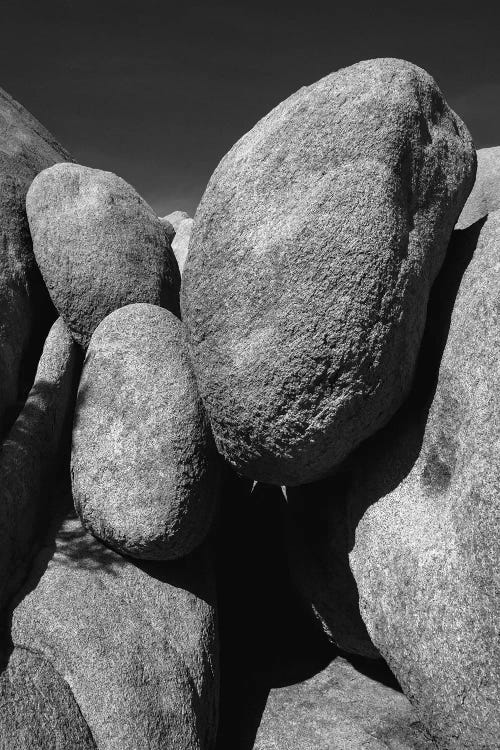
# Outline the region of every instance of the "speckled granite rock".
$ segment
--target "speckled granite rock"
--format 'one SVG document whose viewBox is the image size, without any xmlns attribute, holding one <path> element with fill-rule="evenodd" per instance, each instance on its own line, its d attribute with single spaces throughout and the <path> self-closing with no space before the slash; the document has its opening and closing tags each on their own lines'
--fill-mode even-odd
<svg viewBox="0 0 500 750">
<path fill-rule="evenodd" d="M 28 188 L 37 173 L 59 161 L 67 161 L 71 158 L 43 126 L 17 102 L 0 88 L 0 438 L 4 436 L 16 417 L 18 409 L 26 397 L 32 383 L 43 342 L 56 315 L 35 262 L 25 209 L 25 199 Z"/>
<path fill-rule="evenodd" d="M 164 222 L 168 222 L 173 228 L 175 233 L 177 232 L 179 227 L 182 222 L 190 218 L 188 214 L 184 211 L 177 210 L 159 219 Z"/>
<path fill-rule="evenodd" d="M 40 677 L 35 675 L 30 665 L 28 679 L 49 686 L 44 698 L 44 716 L 49 717 L 53 727 L 43 727 L 44 736 L 57 735 L 63 738 L 61 748 L 85 748 L 94 746 L 100 750 L 212 750 L 216 727 L 218 665 L 212 561 L 211 551 L 205 546 L 181 562 L 135 564 L 108 549 L 84 530 L 79 521 L 70 515 L 57 523 L 36 559 L 30 575 L 12 614 L 11 636 L 15 657 L 27 651 L 40 657 Z M 0 690 L 16 703 L 20 725 L 16 729 L 20 737 L 24 729 L 30 734 L 25 744 L 14 747 L 41 748 L 36 743 L 41 719 L 35 715 L 41 701 L 30 685 L 28 691 L 10 671 L 0 680 Z M 0 714 L 0 735 L 13 724 L 3 710 Z M 86 743 L 85 724 L 89 729 L 94 745 Z M 72 745 L 76 735 L 80 744 Z"/>
<path fill-rule="evenodd" d="M 43 171 L 32 183 L 25 200 L 36 259 L 55 305 L 77 342 L 86 347 L 96 327 L 107 314 L 127 304 L 142 302 L 163 306 L 178 315 L 180 276 L 165 228 L 153 211 L 129 184 L 114 174 L 73 164 L 62 164 Z"/>
<path fill-rule="evenodd" d="M 476 225 L 464 232 L 456 232 L 446 260 L 451 275 L 456 267 L 464 271 L 462 279 L 451 279 L 452 294 L 443 287 L 440 296 L 450 298 L 451 321 L 430 315 L 430 329 L 442 329 L 446 341 L 435 392 L 426 406 L 404 413 L 398 422 L 377 435 L 358 459 L 347 501 L 354 535 L 350 562 L 360 593 L 360 608 L 372 640 L 389 664 L 431 735 L 445 750 L 497 750 L 500 733 L 500 642 L 497 634 L 500 620 L 500 506 L 497 499 L 500 482 L 499 384 L 500 380 L 499 296 L 500 292 L 500 212 L 492 213 L 482 228 Z M 453 285 L 459 289 L 453 307 Z"/>
<path fill-rule="evenodd" d="M 326 669 L 304 682 L 271 690 L 256 738 L 254 750 L 388 750 L 436 750 L 435 746 L 426 735 L 409 702 L 401 693 L 358 672 L 344 658 L 336 658 Z"/>
<path fill-rule="evenodd" d="M 465 229 L 484 217 L 489 213 L 500 209 L 500 147 L 482 148 L 477 151 L 477 172 L 475 184 L 465 204 L 456 226 L 457 229 Z"/>
<path fill-rule="evenodd" d="M 8 600 L 18 588 L 25 575 L 36 545 L 36 539 L 49 520 L 46 516 L 47 488 L 65 458 L 69 459 L 70 433 L 72 416 L 81 361 L 80 353 L 61 318 L 52 326 L 46 341 L 33 385 L 26 402 L 17 419 L 0 448 L 0 608 L 4 607 Z"/>
<path fill-rule="evenodd" d="M 310 482 L 327 474 L 362 441 L 386 423 L 408 394 L 423 330 L 429 288 L 440 267 L 454 225 L 475 178 L 475 152 L 470 135 L 461 120 L 449 108 L 432 78 L 415 65 L 395 59 L 378 59 L 355 64 L 302 89 L 274 109 L 232 148 L 213 174 L 196 213 L 188 260 L 184 269 L 181 305 L 197 380 L 219 450 L 241 474 L 264 482 L 293 485 Z"/>
<path fill-rule="evenodd" d="M 136 304 L 121 308 L 105 318 L 93 334 L 86 356 L 79 388 L 73 431 L 72 464 L 73 491 L 76 507 L 86 527 L 99 538 L 122 553 L 145 559 L 173 559 L 188 554 L 207 534 L 215 511 L 218 494 L 219 462 L 188 357 L 184 326 L 171 312 L 152 305 Z"/>
<path fill-rule="evenodd" d="M 188 218 L 180 223 L 174 239 L 172 243 L 172 249 L 177 260 L 181 275 L 182 275 L 188 252 L 190 238 L 191 236 L 194 220 Z"/>
</svg>

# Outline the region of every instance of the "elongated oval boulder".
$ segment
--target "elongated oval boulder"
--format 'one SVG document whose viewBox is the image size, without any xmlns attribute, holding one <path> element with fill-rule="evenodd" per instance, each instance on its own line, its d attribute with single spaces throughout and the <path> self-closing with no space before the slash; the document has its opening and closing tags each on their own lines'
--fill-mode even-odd
<svg viewBox="0 0 500 750">
<path fill-rule="evenodd" d="M 43 171 L 33 182 L 28 192 L 26 204 L 36 259 L 55 305 L 78 343 L 86 347 L 94 330 L 104 317 L 116 309 L 131 303 L 149 303 L 165 307 L 178 315 L 179 271 L 171 249 L 167 231 L 153 211 L 131 186 L 115 174 L 73 164 L 65 163 Z"/>
<path fill-rule="evenodd" d="M 456 233 L 448 255 L 465 273 L 440 291 L 452 301 L 459 286 L 450 321 L 448 315 L 430 318 L 436 327 L 443 329 L 446 343 L 432 402 L 406 414 L 377 437 L 357 465 L 347 503 L 354 533 L 350 562 L 359 590 L 361 611 L 371 637 L 393 671 L 437 745 L 448 750 L 497 750 L 500 731 L 500 516 L 499 492 L 500 482 L 500 349 L 499 326 L 500 264 L 500 212 L 493 213 L 482 227 L 475 250 L 478 226 Z"/>
<path fill-rule="evenodd" d="M 75 505 L 85 526 L 96 536 L 121 553 L 144 559 L 170 559 L 186 555 L 201 542 L 209 530 L 217 498 L 218 464 L 209 427 L 188 358 L 183 324 L 170 312 L 152 305 L 134 304 L 115 311 L 98 326 L 90 342 L 79 387 L 73 433 L 72 474 Z"/>
<path fill-rule="evenodd" d="M 393 59 L 366 61 L 333 74 L 301 90 L 274 109 L 232 148 L 213 174 L 196 214 L 188 259 L 184 270 L 181 305 L 197 380 L 220 451 L 240 473 L 265 482 L 291 485 L 310 482 L 330 472 L 363 440 L 388 421 L 408 393 L 424 325 L 429 289 L 443 260 L 449 237 L 475 177 L 475 151 L 467 128 L 449 108 L 431 76 L 412 64 Z"/>
<path fill-rule="evenodd" d="M 4 436 L 12 424 L 31 386 L 45 337 L 55 317 L 55 312 L 35 261 L 25 208 L 26 193 L 35 176 L 41 171 L 59 161 L 68 161 L 70 156 L 35 118 L 0 88 L 0 437 Z"/>
<path fill-rule="evenodd" d="M 474 186 L 463 208 L 456 226 L 457 229 L 465 229 L 496 210 L 500 209 L 500 147 L 485 148 L 477 150 L 477 172 Z"/>
</svg>

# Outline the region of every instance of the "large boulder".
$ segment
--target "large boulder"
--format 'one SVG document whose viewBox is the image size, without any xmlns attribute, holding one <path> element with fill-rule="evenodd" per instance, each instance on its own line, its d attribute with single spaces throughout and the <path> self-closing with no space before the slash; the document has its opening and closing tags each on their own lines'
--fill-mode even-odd
<svg viewBox="0 0 500 750">
<path fill-rule="evenodd" d="M 188 214 L 185 211 L 177 210 L 172 212 L 164 217 L 163 216 L 160 220 L 164 222 L 168 222 L 172 226 L 175 233 L 177 232 L 180 225 L 185 220 L 190 218 Z"/>
<path fill-rule="evenodd" d="M 23 408 L 0 448 L 0 608 L 3 608 L 25 577 L 37 543 L 47 524 L 47 490 L 65 460 L 69 459 L 71 423 L 82 356 L 60 317 L 52 326 L 46 341 L 33 385 Z"/>
<path fill-rule="evenodd" d="M 408 394 L 424 326 L 429 289 L 441 265 L 452 229 L 474 181 L 475 151 L 467 128 L 448 106 L 432 78 L 420 68 L 398 59 L 377 59 L 353 65 L 298 91 L 264 118 L 230 150 L 213 174 L 196 214 L 183 280 L 181 306 L 189 334 L 190 350 L 198 382 L 219 449 L 237 471 L 264 482 L 293 485 L 320 479 L 340 463 L 359 443 L 386 423 Z"/>
<path fill-rule="evenodd" d="M 53 307 L 35 262 L 25 209 L 25 201 L 27 190 L 37 173 L 59 161 L 67 161 L 71 158 L 37 120 L 0 88 L 0 437 L 4 436 L 14 420 L 31 386 L 44 340 L 55 316 Z"/>
<path fill-rule="evenodd" d="M 477 225 L 455 234 L 447 260 L 448 276 L 443 278 L 438 294 L 446 307 L 430 311 L 429 332 L 446 344 L 429 398 L 406 410 L 367 445 L 354 466 L 347 502 L 352 531 L 350 561 L 359 591 L 361 612 L 373 642 L 389 664 L 438 746 L 451 750 L 497 750 L 500 733 L 500 641 L 497 634 L 500 620 L 500 505 L 497 498 L 500 478 L 499 382 L 500 378 L 499 298 L 500 294 L 500 212 L 495 212 L 480 229 Z"/>
<path fill-rule="evenodd" d="M 188 253 L 190 239 L 194 222 L 194 220 L 188 218 L 180 223 L 178 229 L 172 242 L 172 249 L 177 260 L 181 275 L 182 275 Z"/>
<path fill-rule="evenodd" d="M 306 680 L 297 683 L 274 687 L 270 692 L 256 737 L 254 750 L 388 750 L 436 750 L 434 743 L 428 738 L 409 701 L 398 690 L 379 681 L 371 675 L 358 671 L 344 658 L 336 658 L 324 669 Z"/>
<path fill-rule="evenodd" d="M 475 184 L 467 200 L 456 225 L 456 229 L 465 229 L 486 216 L 489 213 L 500 209 L 500 147 L 482 148 L 477 151 L 477 171 Z"/>
<path fill-rule="evenodd" d="M 136 304 L 119 309 L 104 319 L 93 334 L 87 353 L 79 387 L 73 431 L 72 462 L 73 491 L 76 507 L 86 527 L 99 538 L 122 553 L 145 559 L 170 559 L 188 554 L 207 534 L 213 517 L 217 499 L 219 464 L 211 434 L 188 357 L 184 326 L 171 312 L 152 305 Z"/>
<path fill-rule="evenodd" d="M 65 321 L 76 341 L 86 348 L 94 330 L 104 317 L 114 310 L 130 303 L 143 302 L 163 306 L 178 315 L 180 276 L 165 228 L 153 211 L 131 186 L 115 174 L 72 164 L 64 163 L 43 171 L 33 182 L 27 194 L 26 205 L 36 259 L 56 308 Z"/>
<path fill-rule="evenodd" d="M 11 657 L 0 679 L 0 694 L 4 702 L 0 717 L 0 743 L 5 750 L 48 747 L 108 750 L 212 750 L 217 722 L 218 665 L 214 582 L 211 551 L 205 546 L 181 562 L 134 564 L 96 541 L 70 513 L 65 519 L 57 518 L 13 609 L 10 629 Z"/>
</svg>

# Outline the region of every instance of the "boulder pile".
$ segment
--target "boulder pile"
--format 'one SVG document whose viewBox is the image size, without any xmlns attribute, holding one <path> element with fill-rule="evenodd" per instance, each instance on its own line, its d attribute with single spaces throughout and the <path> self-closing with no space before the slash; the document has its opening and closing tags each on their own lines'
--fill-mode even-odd
<svg viewBox="0 0 500 750">
<path fill-rule="evenodd" d="M 0 675 L 0 744 L 4 749 L 56 747 L 105 750 L 223 750 L 238 730 L 238 670 L 245 663 L 244 689 L 260 718 L 264 709 L 256 675 L 266 673 L 287 618 L 312 623 L 310 639 L 323 630 L 332 659 L 341 650 L 343 660 L 300 690 L 273 695 L 256 746 L 285 747 L 297 700 L 317 703 L 314 719 L 294 733 L 294 750 L 334 746 L 348 737 L 352 749 L 385 740 L 440 750 L 498 750 L 500 733 L 500 613 L 499 414 L 500 175 L 498 149 L 475 150 L 471 136 L 427 72 L 401 59 L 375 59 L 335 72 L 279 104 L 231 149 L 213 173 L 194 218 L 177 210 L 160 219 L 132 187 L 115 174 L 76 164 L 36 121 L 6 94 L 0 94 L 0 465 L 2 660 Z M 386 662 L 406 697 L 356 677 L 355 665 Z M 292 659 L 293 629 L 289 628 L 286 657 Z M 385 714 L 397 706 L 397 728 Z M 329 703 L 339 726 L 328 727 Z M 343 678 L 332 691 L 330 674 Z M 345 709 L 356 691 L 356 710 Z"/>
</svg>

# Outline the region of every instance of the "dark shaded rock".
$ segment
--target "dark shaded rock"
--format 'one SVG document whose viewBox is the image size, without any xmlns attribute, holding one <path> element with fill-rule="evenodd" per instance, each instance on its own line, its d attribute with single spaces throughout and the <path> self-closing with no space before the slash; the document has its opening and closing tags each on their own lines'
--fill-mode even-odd
<svg viewBox="0 0 500 750">
<path fill-rule="evenodd" d="M 327 474 L 363 440 L 386 423 L 408 394 L 423 331 L 429 289 L 441 265 L 453 226 L 474 181 L 475 153 L 468 130 L 445 102 L 433 79 L 415 65 L 392 58 L 358 63 L 303 88 L 272 111 L 233 147 L 214 172 L 198 209 L 183 277 L 181 305 L 197 379 L 219 450 L 241 474 L 266 482 L 292 485 L 310 482 Z"/>
<path fill-rule="evenodd" d="M 85 347 L 98 324 L 112 311 L 130 303 L 145 302 L 165 307 L 177 315 L 180 277 L 165 228 L 148 205 L 129 184 L 114 174 L 73 164 L 62 164 L 43 171 L 33 182 L 28 192 L 26 204 L 36 259 L 55 305 L 77 342 Z"/>
<path fill-rule="evenodd" d="M 347 511 L 345 497 L 347 479 L 343 474 L 312 484 L 294 488 L 287 488 L 288 507 L 287 524 L 287 538 L 288 554 L 294 581 L 303 598 L 318 619 L 328 637 L 335 646 L 347 652 L 371 658 L 379 658 L 380 654 L 370 639 L 359 610 L 359 596 L 355 580 L 349 565 L 349 553 L 352 547 L 352 539 L 349 515 Z"/>
<path fill-rule="evenodd" d="M 489 213 L 500 209 L 500 147 L 482 148 L 477 151 L 477 171 L 475 184 L 467 200 L 456 225 L 456 229 L 465 229 L 486 216 Z"/>
<path fill-rule="evenodd" d="M 172 243 L 172 249 L 177 260 L 180 272 L 182 274 L 188 253 L 189 243 L 192 231 L 194 220 L 188 218 L 181 222 L 178 228 L 174 239 Z"/>
<path fill-rule="evenodd" d="M 145 559 L 171 559 L 186 555 L 203 540 L 209 530 L 217 503 L 219 463 L 206 417 L 188 357 L 184 326 L 171 312 L 152 305 L 136 304 L 119 309 L 104 319 L 93 334 L 87 353 L 79 388 L 73 431 L 72 474 L 75 505 L 86 527 L 99 538 L 122 553 Z"/>
<path fill-rule="evenodd" d="M 80 353 L 62 320 L 58 319 L 52 327 L 45 344 L 32 389 L 22 410 L 0 449 L 0 608 L 4 607 L 7 601 L 18 588 L 26 573 L 32 556 L 37 535 L 43 532 L 46 522 L 47 489 L 65 458 L 69 458 L 70 429 L 81 358 Z"/>
<path fill-rule="evenodd" d="M 349 662 L 342 658 L 337 658 L 322 671 L 303 682 L 271 690 L 257 735 L 254 750 L 386 750 L 392 748 L 399 750 L 433 750 L 437 747 L 426 735 L 409 702 L 401 693 L 355 670 Z"/>
<path fill-rule="evenodd" d="M 175 750 L 181 748 L 211 750 L 215 733 L 218 666 L 213 575 L 211 553 L 206 545 L 181 562 L 135 564 L 103 546 L 81 527 L 79 520 L 70 515 L 56 526 L 34 563 L 31 575 L 12 614 L 11 636 L 13 648 L 38 653 L 65 680 L 99 750 Z M 76 711 L 56 696 L 45 709 L 64 727 L 69 719 L 61 712 Z M 49 679 L 48 668 L 44 666 L 45 680 Z M 16 695 L 21 704 L 25 696 Z"/>
<path fill-rule="evenodd" d="M 0 440 L 4 436 L 13 422 L 31 386 L 44 339 L 55 317 L 54 310 L 35 262 L 25 209 L 25 199 L 28 188 L 37 173 L 59 161 L 66 161 L 71 158 L 43 126 L 17 102 L 0 88 L 0 384 Z"/>
<path fill-rule="evenodd" d="M 386 659 L 420 717 L 439 746 L 451 750 L 497 750 L 500 733 L 500 642 L 497 635 L 500 618 L 500 507 L 497 499 L 500 482 L 498 414 L 500 362 L 499 316 L 500 272 L 500 212 L 495 212 L 483 224 L 455 233 L 438 286 L 440 305 L 429 310 L 429 335 L 435 334 L 436 351 L 444 347 L 437 378 L 426 402 L 416 398 L 386 429 L 369 442 L 357 458 L 347 499 L 352 533 L 351 566 L 359 589 L 361 612 L 373 642 Z M 418 397 L 419 379 L 414 386 Z"/>
<path fill-rule="evenodd" d="M 78 750 L 95 750 L 96 746 L 89 729 L 82 715 L 69 686 L 63 677 L 55 671 L 52 665 L 43 655 L 22 648 L 18 648 L 13 651 L 7 667 L 0 676 L 0 697 L 2 708 L 0 712 L 0 747 L 4 750 L 43 750 L 51 748 Z"/>
</svg>

